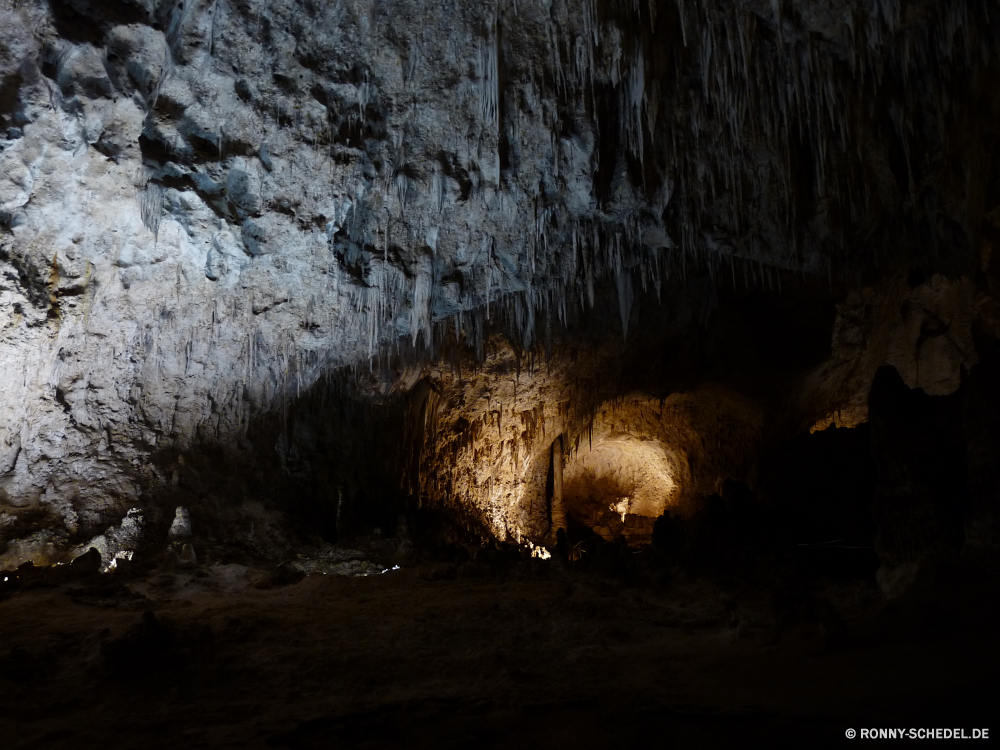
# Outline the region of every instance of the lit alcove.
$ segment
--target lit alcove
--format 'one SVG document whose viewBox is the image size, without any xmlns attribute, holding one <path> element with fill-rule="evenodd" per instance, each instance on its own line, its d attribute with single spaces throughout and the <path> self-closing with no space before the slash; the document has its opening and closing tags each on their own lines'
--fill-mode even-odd
<svg viewBox="0 0 1000 750">
<path fill-rule="evenodd" d="M 639 545 L 650 542 L 655 519 L 678 500 L 681 490 L 679 479 L 685 458 L 655 438 L 631 435 L 600 437 L 591 445 L 582 446 L 567 463 L 564 472 L 563 496 L 568 519 L 607 541 L 614 541 L 623 536 L 630 545 Z"/>
<path fill-rule="evenodd" d="M 639 391 L 607 401 L 595 410 L 587 425 L 567 438 L 562 468 L 561 494 L 553 493 L 553 508 L 562 508 L 570 544 L 587 546 L 586 540 L 618 541 L 622 538 L 636 548 L 651 542 L 654 523 L 665 511 L 685 519 L 696 513 L 727 477 L 746 478 L 747 457 L 757 451 L 763 417 L 761 410 L 749 400 L 729 390 L 717 387 L 707 387 L 656 398 Z M 553 512 L 553 526 L 559 525 L 560 512 Z"/>
</svg>

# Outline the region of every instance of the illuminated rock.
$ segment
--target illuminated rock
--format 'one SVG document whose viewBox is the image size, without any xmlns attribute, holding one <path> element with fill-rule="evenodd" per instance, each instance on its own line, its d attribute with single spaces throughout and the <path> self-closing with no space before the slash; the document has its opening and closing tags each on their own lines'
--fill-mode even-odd
<svg viewBox="0 0 1000 750">
<path fill-rule="evenodd" d="M 187 509 L 182 506 L 178 506 L 175 511 L 175 517 L 168 532 L 168 537 L 172 540 L 182 540 L 190 538 L 192 534 L 190 515 Z"/>
</svg>

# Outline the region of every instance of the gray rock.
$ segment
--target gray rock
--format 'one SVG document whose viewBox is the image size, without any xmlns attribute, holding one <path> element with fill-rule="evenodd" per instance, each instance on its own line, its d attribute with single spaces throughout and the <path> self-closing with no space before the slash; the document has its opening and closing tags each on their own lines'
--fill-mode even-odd
<svg viewBox="0 0 1000 750">
<path fill-rule="evenodd" d="M 178 566 L 182 569 L 192 569 L 197 567 L 198 563 L 196 554 L 193 545 L 189 543 L 185 543 L 179 556 L 178 557 Z"/>
<path fill-rule="evenodd" d="M 469 343 L 482 351 L 490 306 L 511 312 L 519 346 L 530 347 L 542 316 L 593 304 L 602 278 L 618 296 L 625 330 L 640 283 L 656 293 L 687 274 L 689 264 L 770 285 L 775 268 L 828 278 L 851 238 L 871 238 L 871 227 L 892 227 L 893 247 L 948 247 L 912 217 L 915 194 L 928 197 L 919 214 L 970 238 L 965 180 L 929 175 L 920 187 L 901 183 L 882 130 L 906 134 L 905 151 L 955 161 L 966 136 L 964 106 L 994 99 L 971 89 L 999 35 L 983 4 L 972 4 L 966 21 L 946 2 L 901 19 L 881 10 L 885 3 L 851 2 L 849 25 L 827 0 L 796 0 L 794 13 L 775 15 L 788 3 L 736 2 L 725 14 L 704 0 L 671 5 L 670 37 L 651 37 L 645 15 L 664 4 L 631 4 L 527 0 L 489 4 L 435 0 L 351 0 L 317 13 L 301 0 L 273 0 L 247 12 L 184 2 L 155 22 L 152 2 L 142 0 L 127 24 L 101 4 L 85 3 L 92 25 L 63 40 L 51 3 L 6 3 L 0 10 L 0 125 L 8 135 L 0 151 L 0 217 L 11 217 L 0 233 L 0 463 L 4 490 L 15 504 L 36 504 L 64 527 L 98 531 L 170 481 L 149 458 L 159 450 L 187 450 L 200 441 L 239 446 L 251 421 L 287 403 L 337 367 L 358 365 L 407 341 L 431 343 L 435 327 L 459 315 Z M 968 315 L 949 322 L 949 336 L 896 355 L 913 360 L 937 394 L 953 389 L 969 359 Z M 502 535 L 519 523 L 499 506 L 480 510 Z M 955 26 L 954 48 L 937 43 L 936 30 Z M 926 128 L 907 113 L 940 112 Z M 163 206 L 150 215 L 148 196 L 160 196 Z M 879 88 L 882 78 L 915 85 Z M 952 309 L 929 295 L 927 309 Z"/>
<path fill-rule="evenodd" d="M 192 530 L 189 511 L 184 507 L 180 506 L 175 509 L 175 517 L 168 532 L 168 538 L 172 540 L 181 540 L 190 538 L 192 535 Z"/>
</svg>

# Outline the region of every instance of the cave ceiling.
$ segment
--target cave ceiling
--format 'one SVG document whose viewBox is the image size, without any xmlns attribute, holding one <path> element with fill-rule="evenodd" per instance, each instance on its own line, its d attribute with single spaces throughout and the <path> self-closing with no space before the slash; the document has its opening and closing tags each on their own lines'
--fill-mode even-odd
<svg viewBox="0 0 1000 750">
<path fill-rule="evenodd" d="M 458 505 L 485 536 L 543 538 L 550 530 L 540 513 L 556 437 L 567 455 L 567 480 L 602 464 L 601 450 L 676 471 L 658 480 L 676 502 L 728 476 L 747 477 L 761 441 L 821 424 L 864 421 L 867 391 L 878 366 L 894 364 L 908 385 L 945 396 L 978 359 L 971 331 L 993 308 L 981 278 L 984 218 L 1000 203 L 997 66 L 1000 8 L 994 2 L 607 0 L 275 0 L 264 4 L 235 0 L 2 0 L 0 21 L 0 534 L 23 533 L 29 512 L 48 518 L 52 545 L 102 528 L 185 474 L 173 456 L 211 446 L 244 449 L 267 414 L 284 425 L 268 449 L 291 474 L 316 436 L 318 413 L 287 426 L 294 405 L 324 384 L 349 378 L 372 399 L 409 394 L 395 413 L 399 433 L 421 442 L 402 460 L 406 486 L 418 503 Z"/>
</svg>

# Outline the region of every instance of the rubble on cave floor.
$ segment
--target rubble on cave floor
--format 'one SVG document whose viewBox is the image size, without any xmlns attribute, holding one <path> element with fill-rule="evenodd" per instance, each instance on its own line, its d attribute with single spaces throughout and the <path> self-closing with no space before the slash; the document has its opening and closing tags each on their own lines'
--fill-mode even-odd
<svg viewBox="0 0 1000 750">
<path fill-rule="evenodd" d="M 332 545 L 326 545 L 297 552 L 294 559 L 288 563 L 288 567 L 307 575 L 335 575 L 353 577 L 362 577 L 384 573 L 388 570 L 385 565 L 371 561 L 362 550 L 340 548 Z"/>
<path fill-rule="evenodd" d="M 391 575 L 355 576 L 311 574 L 285 578 L 265 564 L 206 563 L 193 570 L 115 571 L 55 587 L 23 588 L 0 604 L 0 734 L 13 747 L 101 746 L 113 741 L 126 746 L 169 741 L 193 747 L 311 747 L 348 746 L 391 747 L 398 729 L 414 748 L 431 736 L 447 747 L 469 737 L 470 726 L 494 739 L 483 747 L 510 747 L 527 725 L 538 744 L 551 724 L 573 732 L 571 747 L 637 746 L 641 727 L 675 737 L 684 727 L 754 738 L 808 729 L 810 738 L 846 721 L 907 720 L 974 685 L 969 711 L 981 711 L 998 662 L 993 632 L 997 609 L 994 583 L 965 584 L 927 599 L 912 598 L 889 605 L 851 601 L 863 588 L 823 585 L 778 596 L 747 584 L 679 574 L 659 584 L 570 564 L 530 559 L 534 576 L 486 558 L 492 575 L 446 579 L 425 575 L 445 563 L 418 562 Z M 301 564 L 341 566 L 367 562 L 353 550 L 302 550 Z M 150 715 L 185 717 L 153 728 Z M 546 746 L 568 746 L 554 737 Z"/>
</svg>

